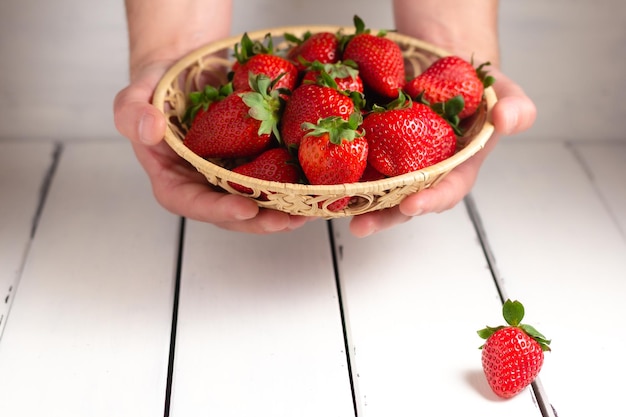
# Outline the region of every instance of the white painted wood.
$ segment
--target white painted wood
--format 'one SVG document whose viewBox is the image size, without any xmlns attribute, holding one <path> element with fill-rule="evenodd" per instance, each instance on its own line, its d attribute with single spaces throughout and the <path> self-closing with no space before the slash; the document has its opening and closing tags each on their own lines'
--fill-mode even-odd
<svg viewBox="0 0 626 417">
<path fill-rule="evenodd" d="M 624 236 L 626 236 L 626 189 L 624 183 L 626 179 L 626 142 L 612 141 L 614 142 L 582 143 L 579 142 L 572 145 L 574 150 L 586 167 L 592 181 L 599 193 L 599 196 L 606 205 L 608 210 L 615 219 Z"/>
<path fill-rule="evenodd" d="M 179 220 L 156 205 L 145 175 L 135 160 L 129 145 L 125 142 L 93 143 L 73 144 L 65 147 L 33 242 L 0 346 L 0 415 L 13 417 L 48 416 L 76 417 L 93 416 L 162 416 L 164 404 Z"/>
<path fill-rule="evenodd" d="M 607 157 L 610 153 L 623 154 L 622 145 L 612 147 L 607 145 L 576 147 L 577 151 L 587 163 L 585 167 L 569 146 L 557 143 L 504 141 L 487 162 L 474 192 L 475 198 L 508 295 L 523 302 L 526 306 L 527 320 L 552 340 L 553 351 L 547 355 L 541 379 L 550 401 L 560 416 L 579 417 L 614 414 L 623 408 L 621 397 L 625 386 L 620 376 L 626 374 L 626 358 L 623 353 L 626 337 L 623 331 L 623 318 L 626 314 L 626 240 L 615 222 L 615 213 L 624 211 L 624 187 L 617 178 L 626 178 L 626 168 L 618 157 Z M 586 169 L 599 179 L 615 174 L 617 183 L 614 189 L 597 190 Z M 598 197 L 605 192 L 605 201 Z"/>
<path fill-rule="evenodd" d="M 262 417 L 289 417 L 354 416 L 336 287 L 326 227 L 323 221 L 315 221 L 292 233 L 261 236 L 227 232 L 209 225 L 189 222 L 186 232 L 175 355 L 171 416 L 211 415 L 225 417 L 257 416 Z"/>
<path fill-rule="evenodd" d="M 347 220 L 336 221 L 336 243 L 341 254 L 338 264 L 351 344 L 350 349 L 360 417 L 380 417 L 414 415 L 540 416 L 540 412 L 534 402 L 532 391 L 528 389 L 512 400 L 502 402 L 490 389 L 482 371 L 480 346 L 483 342 L 475 332 L 500 316 L 501 308 L 497 292 L 476 234 L 462 203 L 450 212 L 415 218 L 409 222 L 365 239 L 356 239 L 349 234 Z"/>
<path fill-rule="evenodd" d="M 52 163 L 54 145 L 50 142 L 40 143 L 29 143 L 13 142 L 0 142 L 0 340 L 17 287 L 22 267 L 30 242 L 30 237 L 44 179 L 48 170 Z"/>
</svg>

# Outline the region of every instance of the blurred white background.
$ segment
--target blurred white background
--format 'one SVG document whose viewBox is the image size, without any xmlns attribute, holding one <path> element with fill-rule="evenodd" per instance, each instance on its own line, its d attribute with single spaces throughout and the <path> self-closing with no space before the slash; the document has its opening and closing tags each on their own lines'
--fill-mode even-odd
<svg viewBox="0 0 626 417">
<path fill-rule="evenodd" d="M 113 96 L 127 83 L 127 43 L 123 1 L 114 2 L 90 0 L 3 0 L 0 4 L 0 139 L 59 140 L 82 140 L 115 138 L 119 136 L 113 126 L 112 109 Z M 626 88 L 626 3 L 622 0 L 501 0 L 501 41 L 504 71 L 522 85 L 538 106 L 539 114 L 534 128 L 520 136 L 550 140 L 626 139 L 619 122 L 626 116 L 622 95 Z M 353 14 L 358 13 L 370 27 L 391 28 L 393 24 L 390 1 L 372 0 L 289 0 L 234 0 L 233 34 L 266 27 L 299 24 L 328 24 L 351 25 Z M 327 17 L 324 10 L 333 10 Z"/>
</svg>

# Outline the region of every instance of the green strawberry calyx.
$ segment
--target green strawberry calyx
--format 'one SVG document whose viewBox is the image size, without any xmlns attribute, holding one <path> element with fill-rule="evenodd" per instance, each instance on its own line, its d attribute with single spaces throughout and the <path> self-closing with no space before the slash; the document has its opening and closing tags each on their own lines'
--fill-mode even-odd
<svg viewBox="0 0 626 417">
<path fill-rule="evenodd" d="M 248 34 L 244 33 L 239 43 L 234 45 L 234 56 L 239 63 L 242 64 L 246 63 L 252 56 L 259 54 L 269 54 L 271 55 L 275 53 L 272 37 L 270 33 L 266 34 L 263 41 L 252 41 Z"/>
<path fill-rule="evenodd" d="M 278 127 L 280 116 L 284 102 L 280 95 L 285 92 L 280 89 L 273 88 L 283 74 L 272 80 L 264 74 L 256 74 L 249 72 L 249 83 L 252 91 L 240 93 L 239 94 L 243 101 L 249 108 L 248 114 L 253 118 L 261 122 L 258 131 L 258 135 L 269 134 L 273 133 L 277 141 L 281 144 L 281 139 Z"/>
<path fill-rule="evenodd" d="M 328 63 L 324 64 L 317 60 L 310 63 L 305 63 L 308 69 L 314 71 L 327 73 L 332 79 L 342 79 L 350 77 L 353 79 L 357 79 L 359 73 L 357 64 L 351 60 L 342 61 L 334 63 Z"/>
<path fill-rule="evenodd" d="M 508 326 L 504 325 L 493 327 L 488 326 L 478 331 L 479 337 L 486 340 L 498 331 L 508 327 L 513 327 L 518 328 L 524 332 L 538 343 L 543 351 L 551 351 L 550 346 L 551 340 L 548 340 L 547 338 L 531 325 L 521 323 L 525 313 L 525 309 L 521 302 L 507 299 L 503 305 L 502 312 L 504 318 Z M 481 350 L 484 345 L 480 346 Z"/>
<path fill-rule="evenodd" d="M 341 145 L 343 141 L 348 141 L 350 142 L 357 138 L 362 137 L 364 133 L 358 129 L 363 119 L 361 113 L 358 111 L 354 111 L 350 116 L 348 120 L 346 120 L 339 116 L 332 116 L 321 119 L 315 124 L 306 122 L 302 124 L 302 129 L 310 131 L 304 136 L 322 136 L 328 134 L 330 142 L 336 145 Z"/>
<path fill-rule="evenodd" d="M 475 68 L 477 76 L 482 81 L 484 89 L 491 86 L 495 83 L 496 79 L 492 76 L 488 74 L 488 70 L 485 68 L 492 64 L 488 61 L 479 65 Z M 471 61 L 471 65 L 474 66 L 474 58 L 472 55 Z"/>
<path fill-rule="evenodd" d="M 199 111 L 202 110 L 206 111 L 211 103 L 221 100 L 233 92 L 233 88 L 232 83 L 228 83 L 218 87 L 210 85 L 205 86 L 203 90 L 189 93 L 188 98 L 190 103 L 185 112 L 181 120 L 185 125 L 190 126 Z"/>
</svg>

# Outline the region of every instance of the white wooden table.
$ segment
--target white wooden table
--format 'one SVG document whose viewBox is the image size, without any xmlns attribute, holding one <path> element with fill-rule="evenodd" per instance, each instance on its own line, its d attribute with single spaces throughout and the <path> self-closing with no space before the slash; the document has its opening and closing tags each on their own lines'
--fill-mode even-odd
<svg viewBox="0 0 626 417">
<path fill-rule="evenodd" d="M 380 417 L 420 415 L 542 416 L 581 417 L 608 415 L 623 409 L 626 334 L 623 323 L 626 305 L 626 142 L 594 142 L 574 143 L 504 140 L 487 162 L 471 197 L 449 212 L 421 217 L 370 238 L 356 239 L 349 234 L 347 220 L 313 222 L 291 234 L 259 236 L 227 232 L 206 224 L 182 220 L 164 211 L 154 202 L 146 178 L 122 139 L 88 143 L 0 142 L 0 417 L 168 416 L 271 417 Z M 554 340 L 537 385 L 511 400 L 500 400 L 490 392 L 481 370 L 477 329 L 499 321 L 501 297 L 520 299 L 527 307 L 527 319 Z"/>
</svg>

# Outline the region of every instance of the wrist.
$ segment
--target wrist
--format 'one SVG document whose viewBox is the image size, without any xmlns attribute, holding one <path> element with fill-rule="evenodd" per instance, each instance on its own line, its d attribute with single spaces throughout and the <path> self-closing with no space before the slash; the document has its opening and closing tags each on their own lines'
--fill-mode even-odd
<svg viewBox="0 0 626 417">
<path fill-rule="evenodd" d="M 461 2 L 456 2 L 437 0 L 424 0 L 417 2 L 410 0 L 394 0 L 394 16 L 398 32 L 410 36 L 429 42 L 451 53 L 466 59 L 474 58 L 475 63 L 490 61 L 492 65 L 498 67 L 500 60 L 497 27 L 497 0 L 465 0 Z"/>
</svg>

